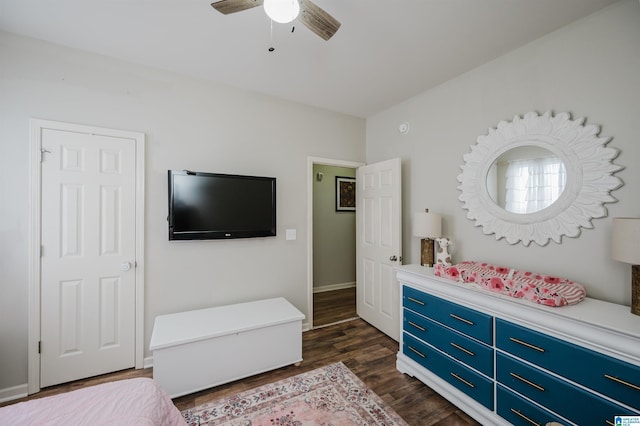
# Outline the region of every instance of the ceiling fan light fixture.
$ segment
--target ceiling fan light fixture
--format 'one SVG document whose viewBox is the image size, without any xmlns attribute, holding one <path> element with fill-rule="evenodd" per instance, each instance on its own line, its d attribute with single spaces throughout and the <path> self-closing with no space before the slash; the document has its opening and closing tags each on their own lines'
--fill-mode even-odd
<svg viewBox="0 0 640 426">
<path fill-rule="evenodd" d="M 274 21 L 278 23 L 288 23 L 293 21 L 298 15 L 300 11 L 300 6 L 298 0 L 264 0 L 264 8 L 267 15 Z"/>
</svg>

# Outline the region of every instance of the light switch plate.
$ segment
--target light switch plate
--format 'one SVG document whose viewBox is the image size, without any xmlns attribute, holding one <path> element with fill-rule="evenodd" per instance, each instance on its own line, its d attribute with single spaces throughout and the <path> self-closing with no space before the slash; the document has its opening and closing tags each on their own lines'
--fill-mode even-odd
<svg viewBox="0 0 640 426">
<path fill-rule="evenodd" d="M 286 229 L 286 231 L 285 236 L 286 240 L 296 240 L 297 238 L 297 230 L 295 229 Z"/>
</svg>

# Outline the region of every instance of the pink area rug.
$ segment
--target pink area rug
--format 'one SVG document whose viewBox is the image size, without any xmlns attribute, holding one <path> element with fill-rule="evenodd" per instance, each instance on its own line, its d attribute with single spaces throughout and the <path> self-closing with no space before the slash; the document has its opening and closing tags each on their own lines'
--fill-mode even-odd
<svg viewBox="0 0 640 426">
<path fill-rule="evenodd" d="M 327 426 L 356 425 L 408 425 L 402 419 L 342 363 L 334 364 L 247 391 L 234 396 L 207 403 L 182 412 L 184 418 L 189 425 L 294 426 L 321 425 Z"/>
</svg>

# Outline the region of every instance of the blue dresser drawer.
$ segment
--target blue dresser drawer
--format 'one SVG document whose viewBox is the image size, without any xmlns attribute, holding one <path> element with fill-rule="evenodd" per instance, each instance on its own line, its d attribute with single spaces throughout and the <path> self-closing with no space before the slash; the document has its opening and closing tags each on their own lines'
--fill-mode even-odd
<svg viewBox="0 0 640 426">
<path fill-rule="evenodd" d="M 584 425 L 593 425 L 606 424 L 607 419 L 610 423 L 616 415 L 631 415 L 636 414 L 627 409 L 542 371 L 499 352 L 496 358 L 496 378 L 498 382 L 519 393 L 535 401 L 539 404 L 577 424 Z"/>
<path fill-rule="evenodd" d="M 500 319 L 496 319 L 496 347 L 560 375 L 610 397 L 616 400 L 640 410 L 640 366 L 636 366 L 529 329 Z"/>
<path fill-rule="evenodd" d="M 474 338 L 490 345 L 493 343 L 493 317 L 477 311 L 445 300 L 425 293 L 407 286 L 403 286 L 403 306 Z"/>
<path fill-rule="evenodd" d="M 563 420 L 558 418 L 558 416 L 540 407 L 521 397 L 499 384 L 497 386 L 496 398 L 497 413 L 503 418 L 507 420 L 513 425 L 518 426 L 545 425 L 546 423 L 555 421 L 562 424 Z"/>
<path fill-rule="evenodd" d="M 493 388 L 493 381 L 486 378 L 473 370 L 450 358 L 444 354 L 420 341 L 406 333 L 403 333 L 403 346 L 402 353 L 426 368 L 459 390 L 463 392 L 490 410 L 493 410 L 494 395 Z"/>
<path fill-rule="evenodd" d="M 493 348 L 463 335 L 431 320 L 406 309 L 403 309 L 403 330 L 434 346 L 473 368 L 488 376 L 493 377 L 493 352 Z"/>
</svg>

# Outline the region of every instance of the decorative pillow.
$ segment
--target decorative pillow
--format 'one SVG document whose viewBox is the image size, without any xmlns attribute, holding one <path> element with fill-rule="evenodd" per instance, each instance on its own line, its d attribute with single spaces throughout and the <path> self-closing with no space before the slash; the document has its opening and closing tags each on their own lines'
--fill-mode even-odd
<svg viewBox="0 0 640 426">
<path fill-rule="evenodd" d="M 465 283 L 475 283 L 486 289 L 513 297 L 526 299 L 544 305 L 557 307 L 580 303 L 586 296 L 586 291 L 583 285 L 567 279 L 525 271 L 520 271 L 487 263 L 482 263 L 474 261 L 465 261 L 455 265 L 447 266 L 437 264 L 434 268 L 435 275 Z"/>
</svg>

